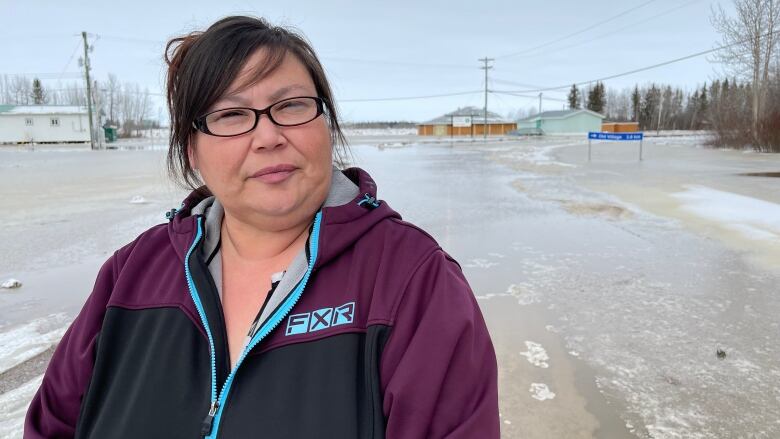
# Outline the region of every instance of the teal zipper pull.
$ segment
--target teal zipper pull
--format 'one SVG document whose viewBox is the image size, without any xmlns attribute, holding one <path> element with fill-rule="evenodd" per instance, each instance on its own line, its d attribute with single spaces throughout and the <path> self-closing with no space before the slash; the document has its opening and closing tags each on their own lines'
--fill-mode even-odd
<svg viewBox="0 0 780 439">
<path fill-rule="evenodd" d="M 219 403 L 216 399 L 212 404 L 206 417 L 202 423 L 201 430 L 201 435 L 204 437 L 210 435 L 212 430 L 214 418 L 218 408 L 219 408 Z"/>
</svg>

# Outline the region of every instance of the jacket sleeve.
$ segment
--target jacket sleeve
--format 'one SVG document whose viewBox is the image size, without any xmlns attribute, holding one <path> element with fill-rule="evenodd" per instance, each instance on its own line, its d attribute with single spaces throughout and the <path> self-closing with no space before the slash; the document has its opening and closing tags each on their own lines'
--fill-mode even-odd
<svg viewBox="0 0 780 439">
<path fill-rule="evenodd" d="M 24 426 L 24 439 L 61 438 L 70 438 L 74 436 L 82 399 L 88 387 L 94 365 L 94 351 L 96 339 L 102 325 L 107 303 L 115 282 L 116 264 L 116 253 L 100 269 L 92 292 L 79 314 L 65 333 L 51 359 L 40 386 L 28 409 Z"/>
<path fill-rule="evenodd" d="M 497 383 L 497 362 L 493 346 L 483 318 L 473 294 L 458 265 L 439 248 L 421 263 L 407 285 L 394 319 L 392 331 L 382 353 L 380 372 L 387 439 L 433 439 L 500 438 Z"/>
</svg>

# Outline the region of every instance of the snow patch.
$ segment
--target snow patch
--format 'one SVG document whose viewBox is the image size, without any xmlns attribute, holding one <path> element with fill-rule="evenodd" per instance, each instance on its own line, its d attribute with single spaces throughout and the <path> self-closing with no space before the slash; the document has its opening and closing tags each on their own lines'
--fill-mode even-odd
<svg viewBox="0 0 780 439">
<path fill-rule="evenodd" d="M 489 261 L 485 259 L 477 258 L 478 259 L 473 259 L 468 262 L 470 263 L 464 264 L 465 267 L 472 268 L 490 268 L 494 266 L 498 265 L 498 263 Z"/>
<path fill-rule="evenodd" d="M 519 354 L 525 356 L 529 362 L 535 366 L 542 368 L 548 368 L 550 365 L 546 362 L 550 359 L 546 351 L 541 344 L 530 341 L 525 341 L 528 350 Z"/>
<path fill-rule="evenodd" d="M 0 288 L 7 289 L 11 289 L 20 288 L 22 285 L 21 281 L 11 278 L 7 280 L 0 284 Z"/>
<path fill-rule="evenodd" d="M 40 354 L 59 342 L 67 328 L 67 317 L 63 314 L 55 314 L 50 316 L 34 320 L 28 324 L 10 329 L 4 328 L 0 329 L 0 374 Z"/>
<path fill-rule="evenodd" d="M 543 383 L 532 383 L 529 390 L 531 393 L 533 398 L 542 401 L 554 399 L 556 395 L 554 392 L 550 391 L 547 385 Z"/>
<path fill-rule="evenodd" d="M 532 288 L 524 285 L 511 284 L 507 289 L 506 294 L 510 295 L 518 299 L 518 304 L 524 306 L 529 305 L 540 302 L 539 293 Z"/>
<path fill-rule="evenodd" d="M 23 433 L 23 426 L 26 412 L 31 400 L 41 383 L 43 375 L 41 375 L 16 388 L 0 395 L 0 438 L 21 438 Z"/>
<path fill-rule="evenodd" d="M 702 186 L 686 185 L 687 190 L 671 195 L 683 202 L 682 209 L 702 218 L 719 223 L 724 227 L 737 232 L 750 240 L 780 240 L 780 205 L 762 200 L 732 193 L 717 190 Z"/>
</svg>

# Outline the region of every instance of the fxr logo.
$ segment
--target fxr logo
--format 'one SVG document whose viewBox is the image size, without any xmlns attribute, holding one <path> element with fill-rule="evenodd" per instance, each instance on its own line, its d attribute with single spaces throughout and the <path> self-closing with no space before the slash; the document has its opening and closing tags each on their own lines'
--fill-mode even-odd
<svg viewBox="0 0 780 439">
<path fill-rule="evenodd" d="M 352 323 L 354 319 L 355 302 L 350 302 L 338 307 L 332 308 L 324 308 L 305 313 L 292 315 L 288 316 L 288 322 L 285 334 L 286 336 L 313 332 L 334 326 Z"/>
</svg>

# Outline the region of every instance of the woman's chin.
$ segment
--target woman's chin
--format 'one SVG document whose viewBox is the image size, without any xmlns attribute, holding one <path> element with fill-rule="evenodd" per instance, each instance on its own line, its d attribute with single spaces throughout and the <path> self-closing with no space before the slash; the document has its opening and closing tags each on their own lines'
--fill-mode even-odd
<svg viewBox="0 0 780 439">
<path fill-rule="evenodd" d="M 284 221 L 286 219 L 292 219 L 304 216 L 303 207 L 301 201 L 291 198 L 282 198 L 280 199 L 264 200 L 249 206 L 251 211 L 258 216 Z"/>
</svg>

